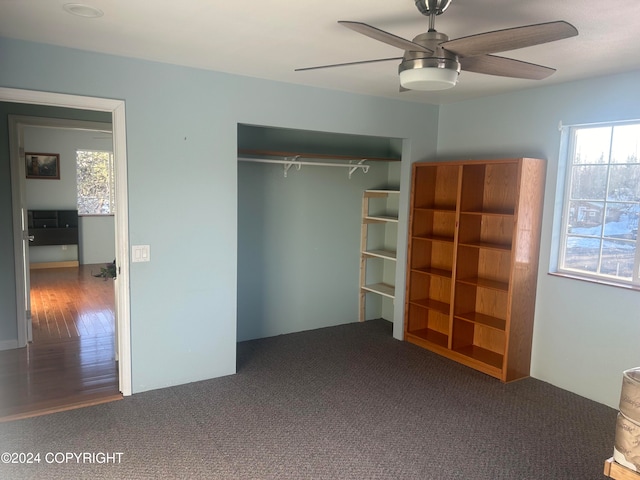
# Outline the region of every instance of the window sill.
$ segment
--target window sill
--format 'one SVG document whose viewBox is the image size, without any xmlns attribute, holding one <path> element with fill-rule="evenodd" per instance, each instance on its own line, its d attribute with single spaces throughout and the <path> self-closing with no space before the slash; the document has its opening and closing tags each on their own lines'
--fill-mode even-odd
<svg viewBox="0 0 640 480">
<path fill-rule="evenodd" d="M 620 288 L 628 290 L 640 291 L 640 286 L 636 285 L 624 284 L 597 278 L 586 277 L 575 275 L 570 274 L 563 272 L 548 272 L 549 275 L 554 276 L 571 279 L 592 283 Z"/>
</svg>

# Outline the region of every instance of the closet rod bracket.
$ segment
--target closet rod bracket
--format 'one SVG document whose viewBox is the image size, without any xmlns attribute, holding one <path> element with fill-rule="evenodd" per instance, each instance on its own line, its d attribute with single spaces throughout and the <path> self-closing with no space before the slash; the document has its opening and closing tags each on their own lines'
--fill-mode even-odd
<svg viewBox="0 0 640 480">
<path fill-rule="evenodd" d="M 291 168 L 294 164 L 299 172 L 302 166 L 302 165 L 296 161 L 301 157 L 298 155 L 291 157 L 284 157 L 285 162 L 289 162 L 283 164 L 284 173 L 284 177 L 287 178 L 287 175 L 290 168 Z"/>
<path fill-rule="evenodd" d="M 369 165 L 363 165 L 363 163 L 367 160 L 365 159 L 360 159 L 354 166 L 349 169 L 348 175 L 349 181 L 351 178 L 353 173 L 359 169 L 363 169 L 362 170 L 364 174 L 368 173 L 369 167 Z M 350 164 L 352 164 L 352 161 L 350 161 Z"/>
</svg>

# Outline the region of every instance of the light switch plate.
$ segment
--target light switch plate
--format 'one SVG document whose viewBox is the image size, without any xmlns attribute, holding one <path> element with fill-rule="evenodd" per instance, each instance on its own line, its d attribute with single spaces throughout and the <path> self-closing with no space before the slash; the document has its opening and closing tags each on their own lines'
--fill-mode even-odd
<svg viewBox="0 0 640 480">
<path fill-rule="evenodd" d="M 150 245 L 132 245 L 132 251 L 131 262 L 150 262 Z"/>
</svg>

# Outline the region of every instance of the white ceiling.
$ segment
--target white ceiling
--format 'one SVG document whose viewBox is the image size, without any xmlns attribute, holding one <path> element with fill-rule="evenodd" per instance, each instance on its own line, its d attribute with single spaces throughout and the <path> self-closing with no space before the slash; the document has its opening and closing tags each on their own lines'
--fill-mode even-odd
<svg viewBox="0 0 640 480">
<path fill-rule="evenodd" d="M 103 17 L 90 19 L 70 15 L 62 9 L 65 0 L 0 0 L 0 36 L 269 79 L 280 81 L 419 102 L 438 104 L 579 79 L 640 69 L 640 0 L 618 0 L 611 2 L 590 0 L 454 0 L 448 10 L 436 19 L 436 29 L 453 39 L 487 31 L 558 20 L 568 21 L 578 29 L 579 36 L 544 45 L 503 53 L 499 55 L 556 68 L 557 72 L 543 81 L 521 80 L 462 72 L 457 86 L 445 92 L 398 92 L 397 61 L 294 73 L 295 68 L 389 57 L 401 56 L 403 52 L 338 25 L 337 20 L 360 21 L 409 39 L 427 30 L 429 19 L 418 12 L 413 0 L 264 0 L 257 1 L 221 0 L 79 0 L 104 11 Z"/>
</svg>

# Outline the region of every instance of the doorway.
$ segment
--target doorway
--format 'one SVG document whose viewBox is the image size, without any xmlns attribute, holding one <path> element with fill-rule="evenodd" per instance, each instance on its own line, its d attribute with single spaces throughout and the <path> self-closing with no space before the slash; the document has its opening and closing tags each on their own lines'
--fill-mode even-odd
<svg viewBox="0 0 640 480">
<path fill-rule="evenodd" d="M 122 395 L 119 391 L 117 363 L 115 358 L 114 311 L 114 286 L 112 281 L 92 277 L 91 266 L 81 265 L 68 267 L 40 268 L 31 271 L 31 286 L 33 329 L 33 341 L 22 348 L 0 351 L 0 421 L 7 421 L 122 399 Z"/>
<path fill-rule="evenodd" d="M 117 374 L 120 392 L 124 395 L 131 395 L 131 359 L 129 327 L 130 323 L 129 304 L 129 286 L 128 221 L 127 217 L 128 207 L 125 124 L 124 101 L 50 93 L 0 88 L 0 102 L 21 103 L 110 113 L 113 127 L 113 145 L 116 185 L 116 201 L 119 207 L 115 217 L 116 260 L 118 267 L 118 277 L 114 291 L 117 322 L 116 329 L 116 342 L 119 358 Z M 27 236 L 26 225 L 25 193 L 21 181 L 24 177 L 24 152 L 20 152 L 16 136 L 19 125 L 14 121 L 10 126 L 10 148 L 11 166 L 14 243 L 16 306 L 16 324 L 17 330 L 16 347 L 26 345 L 29 333 L 26 304 L 27 300 L 26 282 L 28 273 L 23 260 L 24 242 Z"/>
</svg>

